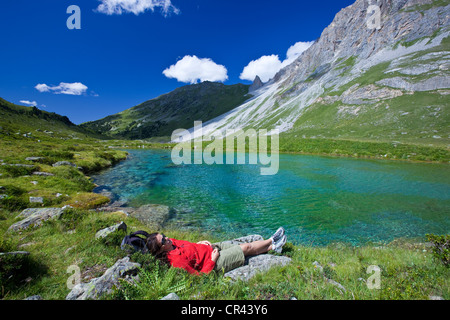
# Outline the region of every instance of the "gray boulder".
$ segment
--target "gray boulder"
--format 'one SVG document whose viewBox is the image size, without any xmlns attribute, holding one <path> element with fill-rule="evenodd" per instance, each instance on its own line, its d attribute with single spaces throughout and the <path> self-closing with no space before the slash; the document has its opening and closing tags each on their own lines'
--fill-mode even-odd
<svg viewBox="0 0 450 320">
<path fill-rule="evenodd" d="M 244 266 L 234 269 L 224 274 L 224 277 L 228 277 L 235 281 L 240 280 L 247 281 L 253 277 L 258 273 L 266 272 L 273 267 L 278 266 L 285 266 L 291 262 L 291 258 L 283 256 L 276 256 L 269 254 L 263 254 L 258 256 L 246 257 Z"/>
<path fill-rule="evenodd" d="M 28 256 L 30 253 L 26 251 L 15 251 L 11 252 L 2 252 L 0 253 L 0 257 L 5 256 Z"/>
<path fill-rule="evenodd" d="M 39 295 L 34 295 L 29 297 L 28 297 L 23 300 L 43 300 L 43 298 Z"/>
<path fill-rule="evenodd" d="M 66 166 L 71 166 L 76 168 L 77 166 L 74 164 L 68 161 L 59 161 L 57 162 L 52 165 L 53 167 Z"/>
<path fill-rule="evenodd" d="M 44 200 L 43 197 L 29 197 L 29 202 L 32 203 L 36 203 L 43 204 Z"/>
<path fill-rule="evenodd" d="M 110 234 L 118 230 L 122 230 L 126 232 L 127 230 L 127 226 L 124 222 L 120 222 L 120 223 L 115 225 L 101 230 L 96 233 L 95 238 L 95 239 L 104 238 Z"/>
<path fill-rule="evenodd" d="M 164 225 L 175 213 L 174 209 L 164 205 L 152 204 L 148 204 L 150 205 L 145 205 L 138 208 L 135 211 L 130 213 L 130 217 L 131 216 L 137 219 L 143 223 L 148 227 L 156 230 L 161 229 Z"/>
<path fill-rule="evenodd" d="M 238 245 L 244 243 L 251 243 L 251 242 L 264 240 L 262 236 L 260 235 L 249 235 L 239 238 L 231 240 L 225 241 L 223 242 L 225 243 L 236 244 Z"/>
<path fill-rule="evenodd" d="M 180 297 L 175 293 L 171 293 L 162 298 L 159 300 L 180 300 Z"/>
<path fill-rule="evenodd" d="M 14 231 L 18 231 L 33 226 L 41 225 L 43 221 L 50 219 L 57 218 L 63 213 L 64 209 L 62 208 L 29 208 L 22 211 L 16 218 L 23 218 L 21 221 L 17 222 L 10 226 L 8 230 Z"/>
<path fill-rule="evenodd" d="M 39 161 L 45 158 L 41 157 L 28 157 L 24 160 L 29 161 L 34 161 L 32 162 L 36 161 Z"/>
<path fill-rule="evenodd" d="M 33 175 L 44 176 L 54 176 L 54 174 L 47 172 L 42 172 L 36 171 L 32 173 Z"/>
<path fill-rule="evenodd" d="M 228 277 L 235 281 L 240 280 L 247 281 L 253 277 L 258 273 L 267 272 L 271 268 L 277 266 L 283 266 L 288 264 L 291 262 L 291 258 L 283 256 L 277 256 L 269 254 L 262 254 L 257 256 L 246 257 L 245 262 L 243 266 L 232 270 L 224 274 L 224 277 Z M 255 241 L 263 240 L 263 237 L 259 235 L 251 235 L 243 237 L 228 241 L 224 241 L 235 244 L 248 243 Z"/>
<path fill-rule="evenodd" d="M 101 298 L 103 295 L 111 293 L 113 288 L 119 284 L 119 279 L 129 277 L 135 275 L 141 264 L 130 262 L 130 257 L 126 257 L 120 260 L 119 260 L 100 277 L 93 279 L 88 283 L 81 283 L 76 285 L 66 297 L 66 300 L 86 300 L 91 299 L 95 300 Z"/>
<path fill-rule="evenodd" d="M 18 167 L 31 168 L 35 168 L 35 165 L 21 164 L 6 164 L 2 163 L 2 165 L 9 166 Z"/>
</svg>

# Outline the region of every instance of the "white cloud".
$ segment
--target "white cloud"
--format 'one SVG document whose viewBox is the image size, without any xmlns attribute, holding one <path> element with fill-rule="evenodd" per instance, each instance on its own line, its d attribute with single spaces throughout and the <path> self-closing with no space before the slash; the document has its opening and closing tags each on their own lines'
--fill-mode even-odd
<svg viewBox="0 0 450 320">
<path fill-rule="evenodd" d="M 48 92 L 50 91 L 50 87 L 45 84 L 39 84 L 35 86 L 35 90 L 36 89 L 41 92 Z"/>
<path fill-rule="evenodd" d="M 37 106 L 37 102 L 35 101 L 24 100 L 20 100 L 20 104 L 21 103 L 32 106 L 36 107 Z"/>
<path fill-rule="evenodd" d="M 156 8 L 160 8 L 163 15 L 166 17 L 171 13 L 179 14 L 180 10 L 171 4 L 171 0 L 98 0 L 102 3 L 98 6 L 97 11 L 108 15 L 112 15 L 115 14 L 120 15 L 123 13 L 133 13 L 136 15 L 143 13 L 148 10 L 154 11 Z"/>
<path fill-rule="evenodd" d="M 286 59 L 282 62 L 283 66 L 281 67 L 284 67 L 290 64 L 295 60 L 305 51 L 315 42 L 313 41 L 309 41 L 311 42 L 298 42 L 290 47 L 287 52 L 286 57 Z"/>
<path fill-rule="evenodd" d="M 207 81 L 218 82 L 223 82 L 228 79 L 227 70 L 223 65 L 219 65 L 210 59 L 208 58 L 199 58 L 196 56 L 191 56 L 187 55 L 180 60 L 175 64 L 164 70 L 163 73 L 167 78 L 174 78 L 181 82 L 189 83 L 193 84 L 199 82 Z"/>
<path fill-rule="evenodd" d="M 268 56 L 263 56 L 256 60 L 251 61 L 243 70 L 240 76 L 240 79 L 245 80 L 253 81 L 257 75 L 258 75 L 263 82 L 267 82 L 269 80 L 280 70 L 282 63 L 279 59 L 278 55 L 272 55 Z"/>
<path fill-rule="evenodd" d="M 83 84 L 79 82 L 71 83 L 66 83 L 62 82 L 57 86 L 49 86 L 46 84 L 39 84 L 35 86 L 35 90 L 36 89 L 40 92 L 51 92 L 55 94 L 79 95 L 81 95 L 85 93 L 88 88 L 88 87 Z"/>
<path fill-rule="evenodd" d="M 278 55 L 268 55 L 252 61 L 244 68 L 239 79 L 253 81 L 257 75 L 258 75 L 263 82 L 266 82 L 273 78 L 278 71 L 286 66 L 290 64 L 313 44 L 315 42 L 311 41 L 312 42 L 298 42 L 289 48 L 286 54 L 286 59 L 281 62 Z"/>
</svg>

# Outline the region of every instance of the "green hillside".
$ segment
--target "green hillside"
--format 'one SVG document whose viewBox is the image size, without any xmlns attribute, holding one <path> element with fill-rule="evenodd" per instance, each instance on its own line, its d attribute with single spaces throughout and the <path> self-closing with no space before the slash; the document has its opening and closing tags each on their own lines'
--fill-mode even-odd
<svg viewBox="0 0 450 320">
<path fill-rule="evenodd" d="M 148 101 L 119 113 L 96 121 L 81 124 L 82 127 L 117 138 L 138 139 L 143 139 L 155 137 L 170 137 L 174 130 L 180 128 L 188 129 L 194 126 L 194 121 L 201 121 L 205 122 L 226 113 L 241 104 L 249 98 L 248 91 L 249 86 L 241 84 L 227 85 L 205 81 L 199 84 L 183 86 L 169 93 Z"/>
<path fill-rule="evenodd" d="M 54 138 L 63 140 L 72 139 L 95 138 L 105 138 L 87 129 L 74 125 L 66 116 L 62 116 L 58 114 L 41 110 L 35 107 L 28 107 L 14 104 L 0 98 L 0 138 L 3 140 L 13 140 L 25 138 L 32 140 L 45 140 Z"/>
</svg>

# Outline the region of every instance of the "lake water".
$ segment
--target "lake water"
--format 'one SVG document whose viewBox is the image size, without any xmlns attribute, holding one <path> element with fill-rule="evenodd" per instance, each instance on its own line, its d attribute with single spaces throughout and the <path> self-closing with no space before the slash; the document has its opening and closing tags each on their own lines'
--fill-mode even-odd
<svg viewBox="0 0 450 320">
<path fill-rule="evenodd" d="M 115 194 L 119 200 L 126 201 L 129 206 L 138 206 L 150 203 L 164 204 L 179 209 L 175 222 L 182 227 L 222 233 L 230 237 L 258 234 L 268 237 L 280 226 L 285 226 L 289 241 L 299 244 L 312 245 L 323 245 L 333 242 L 344 242 L 356 245 L 372 242 L 383 242 L 402 237 L 411 238 L 422 237 L 427 233 L 444 234 L 450 232 L 450 166 L 445 164 L 413 163 L 391 161 L 280 154 L 280 167 L 277 175 L 261 176 L 259 165 L 173 165 L 168 150 L 129 150 L 129 159 L 93 177 L 100 189 L 106 188 Z"/>
</svg>

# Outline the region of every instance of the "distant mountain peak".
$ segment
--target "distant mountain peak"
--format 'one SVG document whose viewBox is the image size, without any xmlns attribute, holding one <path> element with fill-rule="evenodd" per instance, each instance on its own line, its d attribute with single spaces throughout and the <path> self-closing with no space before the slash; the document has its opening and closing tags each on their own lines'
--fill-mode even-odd
<svg viewBox="0 0 450 320">
<path fill-rule="evenodd" d="M 252 84 L 249 88 L 249 92 L 251 92 L 255 91 L 263 86 L 264 84 L 258 75 L 257 74 Z"/>
</svg>

